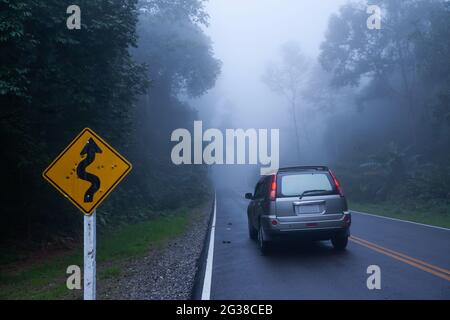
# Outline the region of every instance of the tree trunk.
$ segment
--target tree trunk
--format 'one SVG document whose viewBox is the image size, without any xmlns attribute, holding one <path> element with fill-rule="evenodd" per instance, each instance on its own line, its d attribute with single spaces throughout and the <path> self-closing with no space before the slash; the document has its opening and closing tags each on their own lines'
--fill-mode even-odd
<svg viewBox="0 0 450 320">
<path fill-rule="evenodd" d="M 291 106 L 293 115 L 293 120 L 295 133 L 296 143 L 297 156 L 298 162 L 300 159 L 300 142 L 298 132 L 298 127 L 296 113 L 296 105 L 295 100 L 291 102 Z"/>
<path fill-rule="evenodd" d="M 405 64 L 405 59 L 401 43 L 397 41 L 398 48 L 401 61 L 400 62 L 400 67 L 401 73 L 404 89 L 404 93 L 406 97 L 406 101 L 409 123 L 409 128 L 412 139 L 414 145 L 417 145 L 417 134 L 415 124 L 415 116 L 414 99 L 412 90 L 411 85 L 408 80 L 408 77 Z"/>
</svg>

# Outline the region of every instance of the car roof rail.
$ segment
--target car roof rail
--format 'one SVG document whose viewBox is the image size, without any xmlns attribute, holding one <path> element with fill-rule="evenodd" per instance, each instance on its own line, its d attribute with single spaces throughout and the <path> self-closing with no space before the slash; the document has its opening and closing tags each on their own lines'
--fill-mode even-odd
<svg viewBox="0 0 450 320">
<path fill-rule="evenodd" d="M 325 171 L 329 171 L 328 167 L 326 166 L 294 166 L 290 167 L 286 167 L 280 168 L 279 167 L 278 172 L 282 172 L 300 170 L 310 170 Z"/>
</svg>

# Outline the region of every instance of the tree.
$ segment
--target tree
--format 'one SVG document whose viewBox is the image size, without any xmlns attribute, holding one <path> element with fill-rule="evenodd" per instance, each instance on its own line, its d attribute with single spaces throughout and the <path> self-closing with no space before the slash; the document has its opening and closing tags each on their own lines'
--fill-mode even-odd
<svg viewBox="0 0 450 320">
<path fill-rule="evenodd" d="M 449 58 L 450 54 L 450 42 L 443 39 L 450 39 L 450 2 L 441 2 L 440 5 L 429 6 L 428 10 L 422 12 L 428 22 L 425 27 L 415 34 L 415 39 L 417 55 L 420 62 L 419 67 L 419 74 L 428 85 L 427 88 L 431 93 L 427 105 L 431 111 L 434 119 L 437 126 L 443 124 L 450 128 L 450 62 Z"/>
<path fill-rule="evenodd" d="M 197 0 L 183 1 L 165 1 L 147 0 L 140 3 L 141 13 L 138 26 L 139 38 L 139 49 L 135 51 L 136 58 L 148 65 L 148 73 L 155 85 L 166 86 L 170 95 L 184 94 L 193 97 L 200 96 L 213 86 L 220 71 L 221 62 L 213 57 L 211 41 L 204 33 L 200 26 L 207 26 L 207 15 L 204 11 L 202 2 Z"/>
<path fill-rule="evenodd" d="M 281 63 L 268 65 L 262 79 L 271 90 L 284 96 L 289 103 L 292 114 L 292 119 L 295 133 L 297 153 L 297 156 L 300 157 L 300 143 L 297 112 L 303 89 L 307 81 L 311 66 L 311 62 L 303 53 L 299 45 L 292 42 L 290 42 L 283 45 L 281 49 L 282 58 Z M 305 138 L 309 143 L 309 137 L 307 131 L 305 119 L 302 115 L 300 115 L 301 127 Z"/>
<path fill-rule="evenodd" d="M 137 95 L 144 92 L 147 85 L 143 66 L 133 61 L 128 49 L 136 44 L 137 0 L 116 1 L 112 0 L 97 1 L 81 0 L 76 3 L 82 8 L 81 30 L 69 30 L 66 25 L 68 1 L 51 0 L 45 1 L 12 1 L 0 0 L 0 104 L 2 108 L 0 118 L 0 142 L 5 151 L 0 159 L 1 166 L 7 169 L 2 177 L 8 186 L 8 192 L 1 195 L 6 218 L 5 224 L 10 226 L 1 236 L 34 239 L 59 238 L 55 235 L 72 234 L 74 225 L 78 222 L 79 215 L 73 214 L 75 209 L 63 199 L 56 196 L 50 186 L 41 177 L 42 170 L 82 128 L 89 126 L 104 136 L 120 150 L 127 146 L 132 111 Z"/>
<path fill-rule="evenodd" d="M 171 162 L 170 155 L 173 144 L 169 139 L 173 130 L 179 128 L 190 128 L 197 116 L 196 110 L 187 102 L 188 98 L 200 96 L 213 87 L 220 72 L 221 62 L 214 57 L 211 42 L 202 29 L 208 25 L 207 16 L 203 6 L 203 1 L 195 0 L 152 0 L 139 2 L 140 14 L 137 29 L 139 39 L 137 48 L 131 51 L 136 60 L 148 66 L 147 74 L 151 81 L 151 86 L 146 95 L 141 98 L 135 111 L 134 124 L 136 129 L 135 138 L 136 143 L 133 148 L 134 168 L 143 173 L 141 177 L 134 177 L 133 182 L 140 187 L 137 192 L 146 200 L 146 205 L 155 210 L 173 208 L 183 205 L 196 204 L 207 194 L 208 180 L 206 167 L 200 166 L 176 166 Z"/>
<path fill-rule="evenodd" d="M 368 16 L 366 12 L 367 5 L 365 1 L 347 4 L 341 8 L 339 14 L 330 18 L 326 39 L 321 46 L 321 52 L 319 60 L 325 69 L 333 73 L 332 84 L 337 87 L 353 86 L 363 88 L 359 99 L 362 103 L 371 100 L 377 100 L 388 97 L 404 107 L 409 126 L 409 130 L 413 143 L 417 145 L 418 135 L 419 109 L 425 99 L 424 84 L 421 80 L 419 71 L 424 60 L 418 56 L 418 35 L 426 33 L 430 22 L 427 12 L 442 9 L 445 1 L 412 0 L 400 1 L 393 1 L 383 0 L 378 3 L 382 8 L 382 16 L 383 20 L 381 30 L 371 30 L 367 28 L 366 23 Z"/>
</svg>

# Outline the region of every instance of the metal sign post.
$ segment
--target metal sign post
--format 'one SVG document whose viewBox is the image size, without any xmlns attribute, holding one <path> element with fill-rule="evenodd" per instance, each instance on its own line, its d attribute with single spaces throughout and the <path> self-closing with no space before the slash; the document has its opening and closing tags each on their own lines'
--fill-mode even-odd
<svg viewBox="0 0 450 320">
<path fill-rule="evenodd" d="M 84 215 L 84 300 L 96 300 L 96 210 L 94 210 L 93 214 L 89 216 Z"/>
</svg>

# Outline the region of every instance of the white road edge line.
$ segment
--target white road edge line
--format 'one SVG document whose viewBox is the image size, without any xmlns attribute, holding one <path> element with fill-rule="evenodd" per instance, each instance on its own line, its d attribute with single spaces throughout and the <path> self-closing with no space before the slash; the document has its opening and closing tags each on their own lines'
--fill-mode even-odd
<svg viewBox="0 0 450 320">
<path fill-rule="evenodd" d="M 359 214 L 372 216 L 385 219 L 403 222 L 413 224 L 427 227 L 444 230 L 446 231 L 450 231 L 450 229 L 448 228 L 436 226 L 425 224 L 415 222 L 407 220 L 403 220 L 389 217 L 378 215 L 363 212 L 352 210 L 348 210 L 350 211 Z"/>
<path fill-rule="evenodd" d="M 216 219 L 216 210 L 217 204 L 216 195 L 215 193 L 214 201 L 214 205 L 213 218 L 212 222 L 210 235 L 208 252 L 204 280 L 202 293 L 201 300 L 210 300 L 211 287 L 212 279 L 212 269 L 213 263 L 214 245 L 215 229 Z"/>
</svg>

